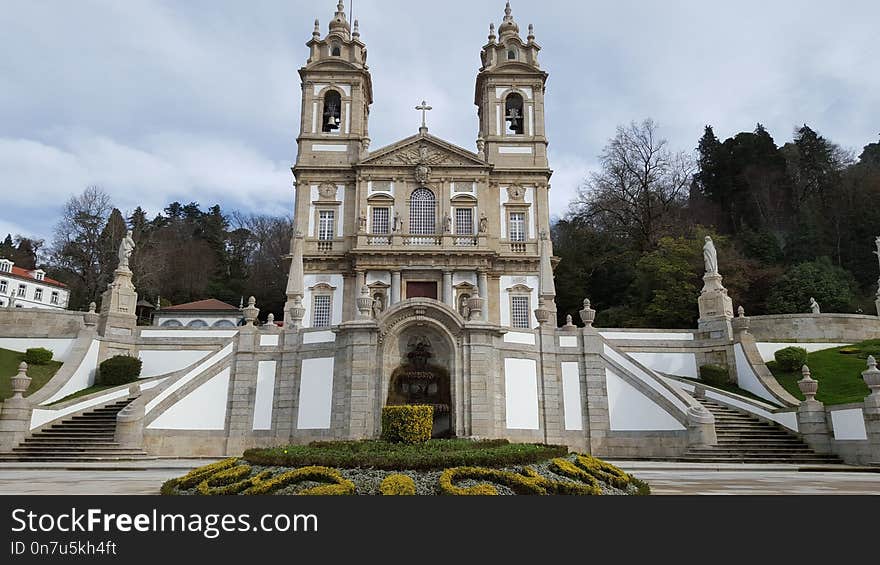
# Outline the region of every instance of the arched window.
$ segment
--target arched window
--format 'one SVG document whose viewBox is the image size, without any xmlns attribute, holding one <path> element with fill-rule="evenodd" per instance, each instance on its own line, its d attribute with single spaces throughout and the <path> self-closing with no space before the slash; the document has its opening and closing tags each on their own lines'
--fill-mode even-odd
<svg viewBox="0 0 880 565">
<path fill-rule="evenodd" d="M 331 90 L 325 95 L 324 100 L 323 122 L 322 131 L 328 133 L 339 130 L 341 120 L 341 96 L 338 92 Z"/>
<path fill-rule="evenodd" d="M 175 320 L 165 320 L 161 325 L 161 327 L 170 328 L 177 328 L 182 327 L 182 325 L 179 321 Z"/>
<path fill-rule="evenodd" d="M 511 134 L 522 135 L 524 132 L 524 112 L 523 114 L 524 105 L 522 96 L 517 93 L 512 93 L 507 96 L 505 106 L 505 119 L 508 125 L 507 132 Z"/>
<path fill-rule="evenodd" d="M 209 326 L 208 325 L 205 321 L 197 319 L 190 322 L 187 325 L 188 328 L 206 328 Z"/>
<path fill-rule="evenodd" d="M 212 327 L 215 328 L 234 328 L 236 327 L 235 323 L 232 322 L 228 320 L 220 320 L 216 322 L 215 322 Z"/>
<path fill-rule="evenodd" d="M 331 48 L 331 56 L 337 56 L 335 57 L 341 56 L 341 48 L 339 44 L 338 43 L 334 43 Z"/>
<path fill-rule="evenodd" d="M 436 235 L 436 201 L 434 193 L 426 188 L 419 188 L 413 192 L 410 204 L 410 233 L 414 235 Z"/>
<path fill-rule="evenodd" d="M 515 49 L 509 49 L 507 53 L 507 59 L 510 60 L 516 60 L 517 56 L 517 53 Z"/>
</svg>

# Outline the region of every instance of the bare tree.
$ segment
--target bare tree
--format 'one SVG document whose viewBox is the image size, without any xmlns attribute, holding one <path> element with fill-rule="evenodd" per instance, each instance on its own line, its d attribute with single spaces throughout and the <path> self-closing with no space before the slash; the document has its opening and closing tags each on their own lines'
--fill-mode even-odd
<svg viewBox="0 0 880 565">
<path fill-rule="evenodd" d="M 649 118 L 638 124 L 634 122 L 625 127 L 618 127 L 616 135 L 605 148 L 600 158 L 601 170 L 589 177 L 581 188 L 578 200 L 575 205 L 574 215 L 613 231 L 623 232 L 632 238 L 642 251 L 653 248 L 671 225 L 675 211 L 680 208 L 687 196 L 696 167 L 693 158 L 684 152 L 676 153 L 669 149 L 667 140 L 658 137 L 658 126 Z"/>
<path fill-rule="evenodd" d="M 97 186 L 90 186 L 80 195 L 71 197 L 64 206 L 61 219 L 55 227 L 52 248 L 53 263 L 62 272 L 72 291 L 71 308 L 81 308 L 92 301 L 97 301 L 100 295 L 101 263 L 101 235 L 112 207 L 109 195 Z"/>
</svg>

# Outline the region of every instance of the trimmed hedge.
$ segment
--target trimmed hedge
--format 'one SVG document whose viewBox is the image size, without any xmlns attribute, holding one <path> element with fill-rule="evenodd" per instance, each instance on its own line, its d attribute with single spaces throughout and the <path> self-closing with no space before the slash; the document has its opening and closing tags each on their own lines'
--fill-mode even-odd
<svg viewBox="0 0 880 565">
<path fill-rule="evenodd" d="M 496 487 L 491 484 L 480 484 L 469 487 L 457 487 L 456 482 L 468 480 L 487 481 L 503 485 L 509 488 L 519 495 L 573 495 L 577 496 L 600 495 L 601 489 L 595 479 L 585 474 L 587 484 L 556 481 L 542 476 L 530 467 L 523 469 L 521 473 L 517 473 L 495 469 L 467 467 L 461 467 L 445 470 L 438 481 L 439 494 L 455 496 L 493 496 L 498 494 Z M 570 464 L 567 460 L 559 459 L 558 460 Z"/>
<path fill-rule="evenodd" d="M 142 361 L 138 358 L 125 355 L 119 355 L 106 360 L 100 364 L 96 379 L 96 384 L 107 386 L 118 386 L 132 383 L 137 381 L 141 373 L 142 367 Z"/>
<path fill-rule="evenodd" d="M 536 444 L 511 444 L 505 440 L 478 441 L 464 440 L 432 440 L 426 443 L 415 445 L 377 441 L 349 442 L 318 442 L 305 446 L 293 446 L 263 449 L 249 449 L 244 454 L 244 459 L 254 465 L 296 467 L 312 465 L 349 469 L 356 468 L 370 468 L 389 471 L 445 469 L 463 466 L 486 467 L 501 467 L 532 464 L 568 454 L 568 447 Z"/>
<path fill-rule="evenodd" d="M 618 489 L 627 490 L 630 485 L 635 486 L 637 495 L 650 495 L 650 489 L 649 485 L 617 467 L 590 455 L 584 455 L 578 454 L 574 462 L 563 459 L 555 459 L 551 464 L 551 469 L 561 475 L 587 483 L 599 488 L 598 480 Z"/>
<path fill-rule="evenodd" d="M 718 365 L 708 364 L 700 367 L 699 374 L 702 381 L 710 385 L 723 385 L 730 382 L 729 372 L 728 368 Z"/>
<path fill-rule="evenodd" d="M 798 347 L 787 347 L 776 352 L 774 357 L 778 367 L 784 371 L 800 371 L 803 366 L 807 364 L 807 353 L 806 349 Z"/>
<path fill-rule="evenodd" d="M 406 475 L 394 474 L 385 478 L 380 485 L 380 494 L 384 496 L 413 496 L 417 494 L 415 484 L 412 478 Z"/>
<path fill-rule="evenodd" d="M 313 482 L 326 483 L 321 485 L 305 489 L 296 494 L 306 496 L 343 496 L 354 495 L 356 488 L 354 484 L 344 478 L 334 469 L 316 466 L 311 466 L 283 473 L 266 480 L 260 481 L 243 491 L 243 495 L 267 495 L 293 484 L 309 481 Z"/>
<path fill-rule="evenodd" d="M 427 406 L 408 405 L 406 406 L 387 406 L 382 409 L 382 439 L 388 442 L 414 444 L 425 443 L 431 439 L 433 428 L 433 407 Z"/>
<path fill-rule="evenodd" d="M 53 351 L 43 348 L 30 348 L 25 351 L 24 361 L 29 365 L 46 365 L 53 359 Z"/>
</svg>

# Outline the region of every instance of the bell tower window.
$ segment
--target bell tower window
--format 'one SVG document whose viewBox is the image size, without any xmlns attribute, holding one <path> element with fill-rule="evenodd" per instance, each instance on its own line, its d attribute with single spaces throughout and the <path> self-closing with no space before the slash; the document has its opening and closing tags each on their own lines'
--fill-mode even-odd
<svg viewBox="0 0 880 565">
<path fill-rule="evenodd" d="M 334 43 L 331 48 L 331 56 L 337 57 L 341 56 L 341 48 L 339 44 L 335 43 Z"/>
<path fill-rule="evenodd" d="M 505 104 L 505 119 L 507 123 L 507 134 L 522 135 L 524 132 L 524 125 L 523 112 L 524 104 L 522 96 L 517 93 L 512 93 L 507 96 Z"/>
<path fill-rule="evenodd" d="M 516 50 L 512 49 L 509 49 L 507 53 L 507 59 L 510 60 L 515 60 L 517 59 L 517 55 Z"/>
<path fill-rule="evenodd" d="M 322 131 L 325 133 L 331 133 L 339 130 L 341 122 L 341 96 L 338 92 L 331 90 L 325 95 L 324 99 L 323 126 Z"/>
</svg>

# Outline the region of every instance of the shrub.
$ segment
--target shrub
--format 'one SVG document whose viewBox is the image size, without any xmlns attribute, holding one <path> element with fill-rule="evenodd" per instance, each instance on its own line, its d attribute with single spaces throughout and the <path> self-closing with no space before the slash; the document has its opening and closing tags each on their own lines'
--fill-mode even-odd
<svg viewBox="0 0 880 565">
<path fill-rule="evenodd" d="M 385 478 L 380 485 L 380 493 L 384 496 L 411 496 L 416 495 L 416 487 L 413 479 L 406 475 L 394 474 Z"/>
<path fill-rule="evenodd" d="M 239 458 L 231 458 L 220 461 L 194 469 L 185 476 L 168 480 L 161 486 L 161 494 L 166 495 L 175 494 L 177 489 L 184 490 L 190 489 L 197 485 L 207 478 L 218 472 L 234 466 L 238 463 Z"/>
<path fill-rule="evenodd" d="M 260 481 L 243 491 L 243 495 L 263 495 L 270 494 L 287 486 L 302 482 L 316 482 L 324 484 L 302 490 L 297 494 L 307 496 L 345 496 L 355 494 L 356 488 L 353 482 L 346 479 L 336 470 L 324 467 L 313 466 L 299 469 L 280 474 L 267 480 Z"/>
<path fill-rule="evenodd" d="M 123 355 L 119 355 L 106 360 L 100 364 L 96 380 L 96 384 L 107 386 L 118 386 L 132 383 L 137 381 L 141 373 L 142 362 L 139 358 Z"/>
<path fill-rule="evenodd" d="M 804 348 L 796 347 L 787 347 L 776 352 L 774 356 L 777 364 L 780 370 L 788 372 L 793 372 L 801 370 L 803 366 L 807 364 L 807 352 Z"/>
<path fill-rule="evenodd" d="M 413 444 L 424 443 L 431 439 L 433 428 L 433 406 L 389 406 L 382 409 L 382 439 L 386 441 Z"/>
<path fill-rule="evenodd" d="M 23 360 L 30 365 L 44 365 L 49 363 L 53 357 L 53 352 L 44 348 L 31 348 L 27 349 Z"/>
<path fill-rule="evenodd" d="M 729 372 L 727 367 L 711 364 L 700 366 L 700 379 L 707 384 L 717 386 L 727 384 L 729 381 Z"/>
</svg>

